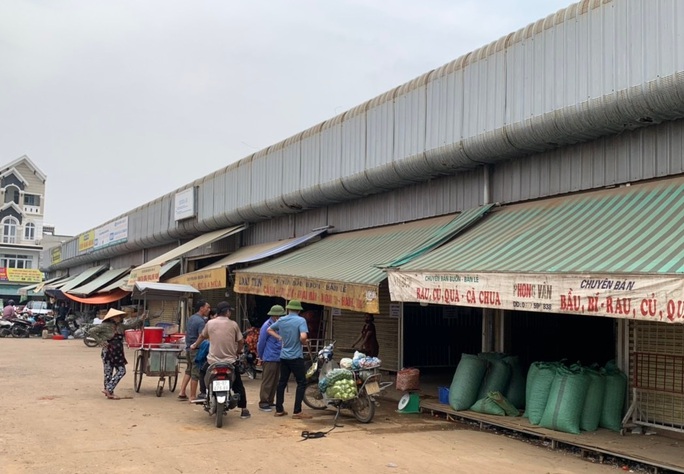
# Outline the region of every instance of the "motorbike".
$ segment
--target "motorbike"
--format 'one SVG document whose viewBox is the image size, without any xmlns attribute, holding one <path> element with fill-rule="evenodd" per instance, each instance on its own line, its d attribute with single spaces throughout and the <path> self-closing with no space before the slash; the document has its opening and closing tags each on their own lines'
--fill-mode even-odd
<svg viewBox="0 0 684 474">
<path fill-rule="evenodd" d="M 11 331 L 14 324 L 11 320 L 3 319 L 5 318 L 0 318 L 0 338 L 9 337 L 13 334 L 12 333 Z"/>
<path fill-rule="evenodd" d="M 11 327 L 11 336 L 19 338 L 26 338 L 32 335 L 41 335 L 46 326 L 46 322 L 43 316 L 38 315 L 33 318 L 21 319 L 23 318 L 16 318 L 12 321 L 13 325 Z"/>
<path fill-rule="evenodd" d="M 251 351 L 246 343 L 243 348 L 243 353 L 241 359 L 242 364 L 244 372 L 240 372 L 246 374 L 249 379 L 256 379 L 257 373 L 257 355 Z"/>
<path fill-rule="evenodd" d="M 350 369 L 353 375 L 353 380 L 357 390 L 356 396 L 350 399 L 344 400 L 333 398 L 329 398 L 319 388 L 319 380 L 324 377 L 332 370 L 340 366 L 334 359 L 334 349 L 335 341 L 318 351 L 317 358 L 307 372 L 307 384 L 303 399 L 304 404 L 313 409 L 321 410 L 331 407 L 337 410 L 336 419 L 342 409 L 350 410 L 355 418 L 362 423 L 370 423 L 374 416 L 376 407 L 379 403 L 376 399 L 377 395 L 390 386 L 393 382 L 380 382 L 381 375 L 379 367 L 368 368 Z"/>
<path fill-rule="evenodd" d="M 221 428 L 223 424 L 223 415 L 229 410 L 236 408 L 239 401 L 239 394 L 232 393 L 233 383 L 235 379 L 234 371 L 237 369 L 233 363 L 229 363 L 217 362 L 209 366 L 207 370 L 207 395 L 204 401 L 204 410 L 216 417 L 215 423 L 217 428 Z"/>
</svg>

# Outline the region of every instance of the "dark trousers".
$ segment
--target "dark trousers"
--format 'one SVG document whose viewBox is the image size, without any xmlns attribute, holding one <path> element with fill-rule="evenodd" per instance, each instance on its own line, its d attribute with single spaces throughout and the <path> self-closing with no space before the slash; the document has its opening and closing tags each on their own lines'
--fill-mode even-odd
<svg viewBox="0 0 684 474">
<path fill-rule="evenodd" d="M 281 359 L 280 364 L 280 375 L 276 397 L 276 412 L 283 412 L 284 395 L 290 375 L 293 373 L 297 384 L 293 414 L 302 412 L 302 402 L 306 387 L 306 371 L 303 357 L 298 359 Z"/>
</svg>

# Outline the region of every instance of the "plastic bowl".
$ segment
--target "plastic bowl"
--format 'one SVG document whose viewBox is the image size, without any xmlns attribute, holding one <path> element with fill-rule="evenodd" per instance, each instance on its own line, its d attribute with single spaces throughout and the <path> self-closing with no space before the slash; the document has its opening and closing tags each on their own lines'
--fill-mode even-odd
<svg viewBox="0 0 684 474">
<path fill-rule="evenodd" d="M 54 340 L 63 340 L 66 338 L 60 334 L 56 334 L 52 336 L 53 341 Z"/>
</svg>

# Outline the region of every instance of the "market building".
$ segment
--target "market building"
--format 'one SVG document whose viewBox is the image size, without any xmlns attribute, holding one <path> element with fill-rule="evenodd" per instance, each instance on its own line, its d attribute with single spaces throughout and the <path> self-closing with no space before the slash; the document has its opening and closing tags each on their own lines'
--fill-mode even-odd
<svg viewBox="0 0 684 474">
<path fill-rule="evenodd" d="M 526 361 L 568 358 L 603 364 L 612 359 L 630 376 L 631 402 L 639 402 L 639 422 L 684 431 L 684 340 L 681 248 L 684 157 L 684 50 L 680 42 L 684 13 L 674 0 L 584 0 L 506 36 L 339 115 L 128 212 L 62 245 L 46 271 L 69 273 L 80 285 L 92 283 L 78 295 L 61 290 L 84 304 L 107 304 L 128 299 L 136 281 L 188 283 L 213 302 L 228 298 L 238 306 L 241 323 L 258 322 L 272 302 L 295 298 L 302 300 L 314 335 L 350 346 L 360 330 L 366 314 L 374 314 L 384 369 L 397 370 L 405 366 L 452 371 L 464 353 L 495 351 L 517 353 Z M 181 322 L 186 304 L 153 308 L 169 320 Z"/>
</svg>

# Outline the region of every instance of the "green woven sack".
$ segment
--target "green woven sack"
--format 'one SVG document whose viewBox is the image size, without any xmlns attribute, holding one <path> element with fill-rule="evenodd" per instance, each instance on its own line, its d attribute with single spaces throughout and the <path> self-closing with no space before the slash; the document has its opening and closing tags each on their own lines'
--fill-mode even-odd
<svg viewBox="0 0 684 474">
<path fill-rule="evenodd" d="M 505 410 L 498 404 L 494 400 L 489 397 L 486 397 L 475 402 L 470 408 L 470 410 L 475 412 L 494 415 L 505 416 L 506 414 Z"/>
<path fill-rule="evenodd" d="M 511 375 L 511 368 L 509 364 L 503 360 L 491 360 L 480 387 L 478 395 L 478 399 L 486 397 L 489 392 L 497 391 L 502 393 L 507 390 Z"/>
<path fill-rule="evenodd" d="M 590 368 L 584 370 L 588 376 L 590 381 L 580 421 L 580 430 L 592 432 L 596 430 L 599 426 L 603 407 L 606 384 L 605 376 L 598 370 Z"/>
<path fill-rule="evenodd" d="M 556 375 L 557 363 L 536 362 L 531 365 L 528 373 L 526 393 L 527 395 L 525 406 L 525 414 L 532 425 L 539 425 L 544 412 L 553 381 Z"/>
<path fill-rule="evenodd" d="M 488 398 L 492 400 L 504 410 L 506 416 L 511 416 L 515 417 L 520 416 L 519 410 L 508 400 L 499 392 L 495 391 L 488 393 Z"/>
<path fill-rule="evenodd" d="M 622 420 L 625 396 L 627 388 L 627 376 L 611 361 L 604 367 L 605 375 L 605 390 L 601 415 L 599 426 L 618 432 L 622 429 Z"/>
<path fill-rule="evenodd" d="M 522 409 L 525 405 L 526 389 L 526 380 L 523 368 L 518 356 L 508 356 L 502 360 L 511 366 L 511 375 L 507 390 L 503 392 L 507 400 L 518 409 Z"/>
<path fill-rule="evenodd" d="M 551 387 L 544 413 L 540 422 L 540 426 L 549 429 L 575 434 L 580 434 L 580 420 L 590 382 L 589 378 L 581 367 L 568 368 L 559 366 Z"/>
<path fill-rule="evenodd" d="M 462 354 L 462 357 L 456 370 L 450 387 L 449 396 L 449 404 L 455 410 L 468 410 L 477 400 L 478 392 L 487 368 L 487 361 L 478 358 L 477 356 L 468 354 Z"/>
</svg>

